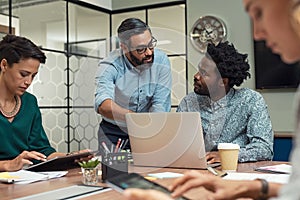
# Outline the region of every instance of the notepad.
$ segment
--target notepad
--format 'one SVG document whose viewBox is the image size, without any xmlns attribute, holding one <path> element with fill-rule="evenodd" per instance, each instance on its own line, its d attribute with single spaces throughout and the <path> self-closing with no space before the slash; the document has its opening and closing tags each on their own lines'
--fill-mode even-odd
<svg viewBox="0 0 300 200">
<path fill-rule="evenodd" d="M 69 171 L 64 171 L 46 172 L 33 172 L 25 170 L 18 170 L 20 171 L 10 172 L 3 172 L 4 174 L 8 180 L 11 180 L 11 182 L 5 182 L 8 183 L 23 184 L 27 184 L 39 181 L 47 180 L 49 179 L 61 177 L 67 174 L 68 172 Z"/>
<path fill-rule="evenodd" d="M 279 164 L 277 165 L 267 166 L 255 168 L 255 171 L 257 171 L 271 173 L 288 174 L 290 174 L 292 171 L 292 166 L 287 164 Z"/>
<path fill-rule="evenodd" d="M 288 174 L 279 174 L 261 173 L 242 173 L 238 172 L 232 173 L 229 172 L 223 179 L 230 180 L 254 180 L 258 178 L 264 179 L 268 181 L 268 182 L 272 182 L 277 183 L 284 184 L 288 183 L 290 175 Z"/>
<path fill-rule="evenodd" d="M 183 174 L 171 172 L 163 172 L 161 173 L 156 173 L 148 174 L 148 176 L 161 179 L 166 178 L 175 178 L 182 177 L 183 175 Z"/>
</svg>

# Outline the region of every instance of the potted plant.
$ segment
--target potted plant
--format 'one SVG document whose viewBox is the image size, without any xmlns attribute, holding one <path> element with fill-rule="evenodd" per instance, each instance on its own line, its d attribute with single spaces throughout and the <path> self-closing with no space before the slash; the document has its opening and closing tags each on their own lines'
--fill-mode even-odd
<svg viewBox="0 0 300 200">
<path fill-rule="evenodd" d="M 77 163 L 81 166 L 83 177 L 83 183 L 87 185 L 94 185 L 98 183 L 98 169 L 97 167 L 100 162 L 98 159 L 91 159 L 87 161 L 82 161 Z"/>
</svg>

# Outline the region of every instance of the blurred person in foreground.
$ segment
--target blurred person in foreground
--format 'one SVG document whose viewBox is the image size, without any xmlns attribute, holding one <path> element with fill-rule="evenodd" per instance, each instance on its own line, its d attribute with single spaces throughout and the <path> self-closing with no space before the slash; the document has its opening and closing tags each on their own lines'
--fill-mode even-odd
<svg viewBox="0 0 300 200">
<path fill-rule="evenodd" d="M 154 190 L 127 189 L 124 193 L 126 199 L 136 200 L 140 199 L 147 200 L 153 200 L 158 199 L 163 200 L 172 199 L 183 194 L 190 189 L 198 187 L 203 187 L 210 191 L 205 199 L 221 200 L 243 198 L 260 199 L 262 200 L 271 198 L 283 200 L 299 200 L 300 198 L 300 120 L 300 108 L 298 105 L 297 124 L 293 148 L 291 155 L 292 172 L 288 183 L 284 185 L 268 182 L 264 180 L 243 181 L 235 180 L 227 180 L 211 175 L 202 174 L 196 171 L 188 171 L 183 177 L 176 179 L 169 189 L 173 192 L 171 197 Z M 244 6 L 246 11 L 250 16 L 253 22 L 254 30 L 254 36 L 256 40 L 265 40 L 267 45 L 275 53 L 279 54 L 284 62 L 289 63 L 300 61 L 300 31 L 299 17 L 300 13 L 300 5 L 299 0 L 243 0 Z"/>
</svg>

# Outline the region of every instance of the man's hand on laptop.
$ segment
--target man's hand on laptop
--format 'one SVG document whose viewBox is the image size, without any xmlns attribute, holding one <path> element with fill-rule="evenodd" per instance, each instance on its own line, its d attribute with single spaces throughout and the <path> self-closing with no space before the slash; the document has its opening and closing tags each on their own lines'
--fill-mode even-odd
<svg viewBox="0 0 300 200">
<path fill-rule="evenodd" d="M 208 164 L 212 164 L 218 162 L 220 162 L 220 157 L 218 152 L 216 151 L 211 151 L 213 152 L 208 152 L 206 155 L 206 159 Z"/>
</svg>

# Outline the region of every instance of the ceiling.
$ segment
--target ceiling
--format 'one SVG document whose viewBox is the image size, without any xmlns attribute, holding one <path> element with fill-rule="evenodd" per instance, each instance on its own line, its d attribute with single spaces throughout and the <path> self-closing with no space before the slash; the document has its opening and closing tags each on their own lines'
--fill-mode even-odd
<svg viewBox="0 0 300 200">
<path fill-rule="evenodd" d="M 16 7 L 32 6 L 33 5 L 45 3 L 57 1 L 59 0 L 12 0 L 13 9 L 15 7 Z M 8 9 L 9 5 L 8 6 L 9 0 L 0 0 L 0 11 L 4 11 Z"/>
</svg>

